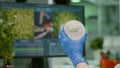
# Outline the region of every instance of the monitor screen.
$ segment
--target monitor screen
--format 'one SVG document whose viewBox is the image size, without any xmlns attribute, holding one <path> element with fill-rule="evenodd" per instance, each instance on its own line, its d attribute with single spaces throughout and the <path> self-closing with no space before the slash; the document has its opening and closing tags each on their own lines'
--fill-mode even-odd
<svg viewBox="0 0 120 68">
<path fill-rule="evenodd" d="M 61 47 L 58 39 L 58 35 L 60 30 L 60 26 L 70 20 L 76 20 L 81 21 L 85 26 L 84 19 L 84 6 L 74 6 L 56 5 L 48 5 L 34 4 L 16 3 L 0 3 L 0 11 L 1 19 L 6 20 L 8 22 L 13 22 L 14 24 L 14 28 L 13 30 L 15 34 L 15 43 L 14 50 L 16 54 L 16 57 L 27 57 L 50 56 L 64 56 L 65 54 Z M 5 17 L 7 18 L 4 18 Z"/>
</svg>

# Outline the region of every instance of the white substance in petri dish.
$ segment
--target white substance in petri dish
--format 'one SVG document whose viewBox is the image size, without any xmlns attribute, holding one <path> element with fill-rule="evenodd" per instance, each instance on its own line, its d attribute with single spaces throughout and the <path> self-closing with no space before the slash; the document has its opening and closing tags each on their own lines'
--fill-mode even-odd
<svg viewBox="0 0 120 68">
<path fill-rule="evenodd" d="M 64 29 L 69 38 L 71 38 L 73 40 L 78 40 L 82 38 L 82 37 L 85 33 L 85 28 L 83 24 L 79 21 L 75 20 L 71 20 L 69 21 L 64 25 Z"/>
</svg>

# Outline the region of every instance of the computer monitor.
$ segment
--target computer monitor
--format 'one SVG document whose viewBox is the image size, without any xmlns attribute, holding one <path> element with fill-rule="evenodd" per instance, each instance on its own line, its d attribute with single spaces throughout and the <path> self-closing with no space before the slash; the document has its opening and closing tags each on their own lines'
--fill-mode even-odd
<svg viewBox="0 0 120 68">
<path fill-rule="evenodd" d="M 14 24 L 14 28 L 13 30 L 15 34 L 15 39 L 14 50 L 16 54 L 15 58 L 16 57 L 33 57 L 56 56 L 66 56 L 66 55 L 60 45 L 60 43 L 58 39 L 58 35 L 60 30 L 60 26 L 70 20 L 76 20 L 81 21 L 85 26 L 84 15 L 84 6 L 77 6 L 59 5 L 51 5 L 43 4 L 45 5 L 37 4 L 19 3 L 0 3 L 0 11 L 1 19 L 5 19 L 2 17 L 7 17 L 6 21 L 9 22 L 13 22 Z"/>
</svg>

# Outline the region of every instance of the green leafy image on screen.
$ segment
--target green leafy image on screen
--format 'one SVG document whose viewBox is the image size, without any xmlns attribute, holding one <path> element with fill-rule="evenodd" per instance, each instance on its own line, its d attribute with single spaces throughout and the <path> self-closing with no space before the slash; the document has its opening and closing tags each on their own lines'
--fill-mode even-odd
<svg viewBox="0 0 120 68">
<path fill-rule="evenodd" d="M 15 38 L 18 39 L 28 39 L 33 38 L 34 31 L 33 33 L 34 25 L 34 10 L 33 9 L 29 9 L 15 8 L 11 8 L 7 9 L 9 8 L 5 9 L 7 8 L 3 8 L 0 10 L 0 14 L 1 20 L 2 18 L 4 22 L 5 21 L 9 23 L 10 22 L 14 23 L 14 29 L 13 30 L 15 34 Z"/>
<path fill-rule="evenodd" d="M 54 17 L 53 22 L 54 20 L 54 29 L 53 34 L 54 32 L 54 38 L 58 38 L 59 33 L 61 25 L 64 25 L 67 21 L 74 20 L 79 20 L 80 21 L 81 20 L 81 16 L 80 12 L 76 11 L 59 11 L 55 10 L 57 11 L 53 11 Z"/>
</svg>

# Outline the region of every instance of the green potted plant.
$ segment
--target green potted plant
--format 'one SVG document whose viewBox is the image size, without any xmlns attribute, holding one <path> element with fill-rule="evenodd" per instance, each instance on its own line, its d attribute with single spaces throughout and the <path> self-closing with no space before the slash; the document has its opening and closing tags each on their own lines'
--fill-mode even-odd
<svg viewBox="0 0 120 68">
<path fill-rule="evenodd" d="M 103 48 L 103 38 L 101 37 L 95 37 L 97 38 L 93 39 L 90 45 L 90 47 L 95 51 L 93 53 L 95 61 L 96 60 L 100 60 L 101 58 L 101 54 L 100 54 Z"/>
<path fill-rule="evenodd" d="M 103 47 L 103 38 L 101 37 L 97 37 L 91 42 L 90 46 L 93 50 L 102 49 Z"/>
<path fill-rule="evenodd" d="M 13 68 L 12 61 L 12 60 L 15 55 L 14 50 L 13 52 L 14 38 L 14 31 L 13 33 L 14 24 L 12 21 L 11 23 L 9 17 L 10 13 L 8 16 L 7 11 L 9 10 L 2 10 L 4 11 L 0 11 L 0 55 L 3 59 L 3 68 Z"/>
</svg>

